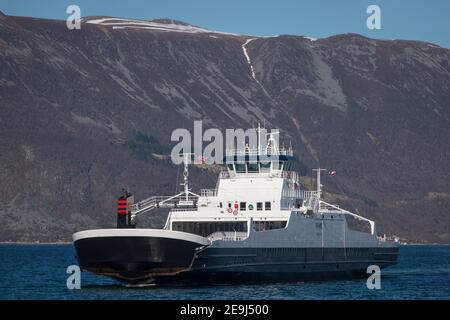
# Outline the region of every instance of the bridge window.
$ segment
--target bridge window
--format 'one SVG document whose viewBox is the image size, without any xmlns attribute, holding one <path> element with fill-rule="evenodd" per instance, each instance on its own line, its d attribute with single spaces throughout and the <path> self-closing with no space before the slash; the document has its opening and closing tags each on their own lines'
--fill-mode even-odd
<svg viewBox="0 0 450 320">
<path fill-rule="evenodd" d="M 251 173 L 258 172 L 258 164 L 256 163 L 248 163 L 248 172 L 253 172 Z"/>
<path fill-rule="evenodd" d="M 229 171 L 234 171 L 234 169 L 233 164 L 228 164 L 227 166 Z"/>
<path fill-rule="evenodd" d="M 240 209 L 241 211 L 245 211 L 246 209 L 246 202 L 240 202 Z"/>
<path fill-rule="evenodd" d="M 246 167 L 245 163 L 237 163 L 235 164 L 236 170 L 236 172 L 243 173 L 247 172 L 246 171 Z"/>
<path fill-rule="evenodd" d="M 262 162 L 261 161 L 260 166 L 262 172 L 266 172 L 270 170 L 270 162 Z"/>
<path fill-rule="evenodd" d="M 265 210 L 271 210 L 271 202 L 265 202 Z"/>
</svg>

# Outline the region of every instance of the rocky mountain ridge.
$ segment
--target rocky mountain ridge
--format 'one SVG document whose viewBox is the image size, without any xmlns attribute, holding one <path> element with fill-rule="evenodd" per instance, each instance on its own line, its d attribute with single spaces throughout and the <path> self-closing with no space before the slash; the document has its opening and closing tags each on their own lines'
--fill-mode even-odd
<svg viewBox="0 0 450 320">
<path fill-rule="evenodd" d="M 82 30 L 68 30 L 64 21 L 29 18 L 0 15 L 0 180 L 0 215 L 2 219 L 0 241 L 46 241 L 69 240 L 73 231 L 89 228 L 115 226 L 114 201 L 122 186 L 129 187 L 139 200 L 152 194 L 172 194 L 177 188 L 177 167 L 160 155 L 169 153 L 171 148 L 170 135 L 175 128 L 192 128 L 193 121 L 201 119 L 205 127 L 228 128 L 247 128 L 259 122 L 281 129 L 292 143 L 306 176 L 317 166 L 334 168 L 339 174 L 324 181 L 327 196 L 339 204 L 377 221 L 379 232 L 417 242 L 450 243 L 450 189 L 448 163 L 450 156 L 450 51 L 429 43 L 399 40 L 391 41 L 370 39 L 356 34 L 346 34 L 315 40 L 300 36 L 257 37 L 216 32 L 169 20 L 143 21 L 107 17 L 95 17 L 82 22 Z M 194 188 L 214 187 L 217 173 L 201 166 L 191 169 Z M 163 224 L 163 212 L 147 215 L 142 223 L 148 225 Z"/>
</svg>

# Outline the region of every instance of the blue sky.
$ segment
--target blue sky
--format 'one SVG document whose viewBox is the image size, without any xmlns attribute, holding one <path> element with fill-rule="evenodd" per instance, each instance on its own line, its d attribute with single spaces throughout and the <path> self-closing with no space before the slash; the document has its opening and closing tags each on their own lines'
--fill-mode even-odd
<svg viewBox="0 0 450 320">
<path fill-rule="evenodd" d="M 72 3 L 80 6 L 82 16 L 103 15 L 142 19 L 167 18 L 177 19 L 209 29 L 243 34 L 262 35 L 295 34 L 319 38 L 347 32 L 359 33 L 372 38 L 391 39 L 408 39 L 428 41 L 450 49 L 450 0 L 316 0 L 312 1 L 292 0 L 149 0 L 41 0 L 36 1 L 24 0 L 0 0 L 0 10 L 9 15 L 29 16 L 56 19 L 63 19 L 67 18 L 66 7 Z M 373 3 L 381 8 L 381 30 L 370 30 L 366 28 L 367 7 Z"/>
</svg>

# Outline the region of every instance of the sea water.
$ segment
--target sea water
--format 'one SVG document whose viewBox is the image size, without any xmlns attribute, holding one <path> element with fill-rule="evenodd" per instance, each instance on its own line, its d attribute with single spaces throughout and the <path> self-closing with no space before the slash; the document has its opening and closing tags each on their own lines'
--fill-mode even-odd
<svg viewBox="0 0 450 320">
<path fill-rule="evenodd" d="M 289 282 L 254 284 L 170 286 L 151 286 L 129 287 L 109 278 L 82 272 L 81 277 L 81 289 L 67 289 L 67 278 L 71 275 L 66 273 L 68 266 L 77 264 L 73 245 L 41 245 L 1 244 L 0 249 L 0 299 L 166 299 L 219 299 L 223 300 L 238 299 L 394 299 L 450 299 L 450 246 L 401 246 L 398 265 L 381 270 L 381 289 L 369 290 L 364 279 L 304 282 Z"/>
</svg>

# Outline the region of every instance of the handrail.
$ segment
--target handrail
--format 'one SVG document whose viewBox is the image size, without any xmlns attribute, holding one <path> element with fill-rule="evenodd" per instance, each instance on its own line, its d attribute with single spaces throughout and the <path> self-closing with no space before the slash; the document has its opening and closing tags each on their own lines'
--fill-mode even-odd
<svg viewBox="0 0 450 320">
<path fill-rule="evenodd" d="M 265 150 L 260 150 L 257 148 L 232 149 L 227 149 L 226 151 L 226 155 L 229 156 L 244 156 L 248 155 L 252 156 L 263 155 L 270 155 L 274 156 L 279 155 L 293 156 L 293 151 L 291 148 L 287 149 L 283 147 L 275 148 L 271 148 L 269 147 L 267 151 L 263 152 Z"/>
<path fill-rule="evenodd" d="M 258 176 L 262 177 L 266 177 L 283 178 L 292 180 L 298 182 L 298 176 L 297 172 L 293 171 L 286 171 L 275 170 L 271 171 L 251 172 L 238 172 L 235 174 L 230 175 L 229 171 L 221 171 L 218 176 L 222 179 L 227 179 L 239 177 L 258 177 Z"/>
<path fill-rule="evenodd" d="M 194 207 L 189 207 L 191 208 L 173 208 L 169 210 L 172 212 L 184 212 L 193 211 L 197 211 L 198 208 Z"/>
<path fill-rule="evenodd" d="M 369 223 L 371 228 L 371 234 L 374 235 L 375 233 L 375 223 L 374 221 L 356 214 L 338 207 L 340 206 L 330 204 L 321 200 L 320 203 L 319 208 L 329 210 L 329 208 L 335 209 L 338 213 L 340 213 L 352 216 L 357 219 L 360 220 L 365 221 Z M 322 204 L 324 205 L 322 208 Z"/>
<path fill-rule="evenodd" d="M 203 197 L 216 197 L 217 195 L 217 189 L 201 189 L 200 192 L 200 196 Z"/>
<path fill-rule="evenodd" d="M 132 211 L 137 210 L 146 206 L 146 205 L 151 203 L 152 204 L 156 202 L 159 202 L 164 200 L 170 198 L 170 196 L 153 196 L 148 198 L 131 205 L 131 209 Z"/>
<path fill-rule="evenodd" d="M 310 191 L 304 190 L 302 191 L 306 200 L 306 198 L 310 198 L 314 197 L 317 198 L 318 194 L 318 192 L 316 191 Z"/>
<path fill-rule="evenodd" d="M 219 240 L 226 241 L 241 241 L 245 240 L 248 236 L 247 232 L 227 231 L 217 231 L 207 236 L 207 238 L 211 241 Z"/>
<path fill-rule="evenodd" d="M 297 190 L 287 189 L 283 189 L 282 193 L 282 197 L 286 198 L 303 199 L 307 200 L 311 198 L 317 198 L 317 191 L 309 191 L 301 190 L 295 189 Z"/>
<path fill-rule="evenodd" d="M 339 208 L 340 210 L 340 206 L 338 205 L 331 205 L 322 201 L 320 204 L 321 205 L 320 208 L 322 210 L 332 210 L 336 208 Z"/>
<path fill-rule="evenodd" d="M 176 207 L 179 205 L 187 205 L 182 202 L 186 201 L 191 202 L 195 204 L 199 197 L 195 194 L 189 195 L 186 200 L 184 193 L 173 196 L 155 196 L 145 199 L 130 206 L 131 212 L 134 216 L 141 213 L 160 207 Z"/>
</svg>

